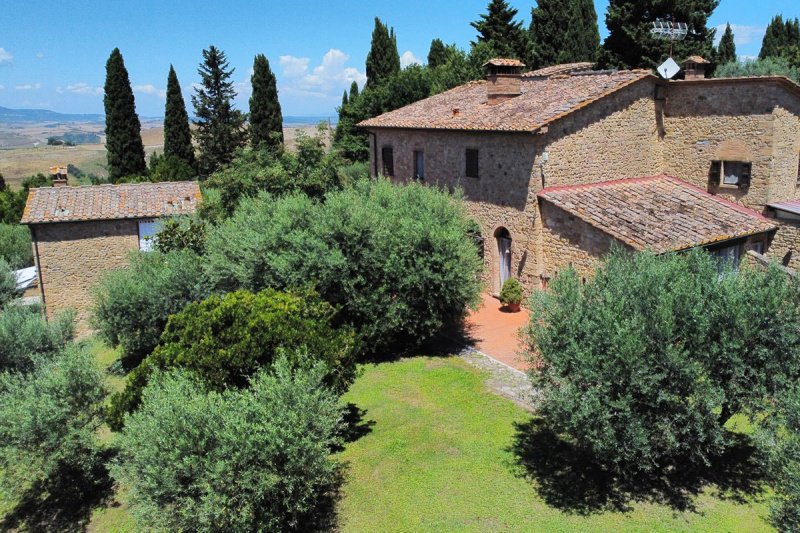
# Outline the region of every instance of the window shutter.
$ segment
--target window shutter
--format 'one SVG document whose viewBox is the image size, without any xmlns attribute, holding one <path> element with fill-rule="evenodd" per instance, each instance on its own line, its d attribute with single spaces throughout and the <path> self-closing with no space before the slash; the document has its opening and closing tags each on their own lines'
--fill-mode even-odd
<svg viewBox="0 0 800 533">
<path fill-rule="evenodd" d="M 394 177 L 394 171 L 393 148 L 389 146 L 382 147 L 383 175 L 387 177 Z"/>
<path fill-rule="evenodd" d="M 748 162 L 749 163 L 742 163 L 742 173 L 739 182 L 739 187 L 743 189 L 749 188 L 751 183 L 752 163 Z"/>
<path fill-rule="evenodd" d="M 712 161 L 709 172 L 709 182 L 711 185 L 718 186 L 721 180 L 722 166 L 722 161 Z"/>
</svg>

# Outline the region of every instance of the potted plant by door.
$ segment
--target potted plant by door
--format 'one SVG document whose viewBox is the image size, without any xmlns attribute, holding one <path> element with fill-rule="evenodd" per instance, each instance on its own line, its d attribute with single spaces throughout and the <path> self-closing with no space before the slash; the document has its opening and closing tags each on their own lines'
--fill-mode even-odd
<svg viewBox="0 0 800 533">
<path fill-rule="evenodd" d="M 503 284 L 500 295 L 500 300 L 503 305 L 505 305 L 510 312 L 519 312 L 521 302 L 523 298 L 523 291 L 520 282 L 514 278 L 509 278 Z"/>
</svg>

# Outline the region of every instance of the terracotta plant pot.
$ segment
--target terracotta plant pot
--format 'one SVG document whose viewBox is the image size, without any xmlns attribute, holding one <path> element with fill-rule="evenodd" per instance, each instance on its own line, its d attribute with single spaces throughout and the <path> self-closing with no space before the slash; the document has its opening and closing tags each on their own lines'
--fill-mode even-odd
<svg viewBox="0 0 800 533">
<path fill-rule="evenodd" d="M 520 311 L 520 303 L 507 303 L 506 306 L 509 312 L 516 313 Z"/>
</svg>

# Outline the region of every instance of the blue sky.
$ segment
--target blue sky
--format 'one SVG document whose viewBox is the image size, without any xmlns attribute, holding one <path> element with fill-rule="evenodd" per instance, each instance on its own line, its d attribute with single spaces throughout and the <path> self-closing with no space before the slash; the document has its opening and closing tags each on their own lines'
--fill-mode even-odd
<svg viewBox="0 0 800 533">
<path fill-rule="evenodd" d="M 431 39 L 437 37 L 465 48 L 476 35 L 469 24 L 485 11 L 488 0 L 353 0 L 237 1 L 221 2 L 177 0 L 63 0 L 57 1 L 4 0 L 0 15 L 0 106 L 19 108 L 44 108 L 71 113 L 101 113 L 105 62 L 113 47 L 121 48 L 135 90 L 137 109 L 141 116 L 163 116 L 164 92 L 170 62 L 175 66 L 188 104 L 202 49 L 213 43 L 226 52 L 235 72 L 239 108 L 246 109 L 249 96 L 249 73 L 255 53 L 265 53 L 277 77 L 284 115 L 333 115 L 343 90 L 355 79 L 362 85 L 374 15 L 394 27 L 404 64 L 425 59 Z M 739 55 L 757 56 L 765 26 L 774 15 L 800 16 L 799 0 L 722 0 L 709 25 L 734 24 Z M 510 0 L 527 26 L 534 0 Z M 604 15 L 608 0 L 595 0 L 600 19 L 601 34 L 605 37 Z"/>
</svg>

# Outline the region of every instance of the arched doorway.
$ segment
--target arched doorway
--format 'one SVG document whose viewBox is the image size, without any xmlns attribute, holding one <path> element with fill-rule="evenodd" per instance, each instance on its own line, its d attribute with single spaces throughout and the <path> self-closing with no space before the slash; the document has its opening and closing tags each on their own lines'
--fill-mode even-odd
<svg viewBox="0 0 800 533">
<path fill-rule="evenodd" d="M 512 240 L 510 234 L 506 228 L 502 227 L 496 230 L 494 235 L 497 241 L 498 250 L 499 282 L 499 287 L 501 290 L 505 281 L 511 277 L 512 254 L 511 250 L 512 244 Z"/>
</svg>

